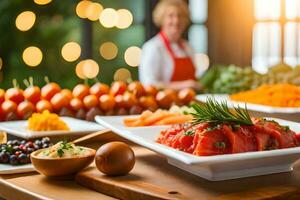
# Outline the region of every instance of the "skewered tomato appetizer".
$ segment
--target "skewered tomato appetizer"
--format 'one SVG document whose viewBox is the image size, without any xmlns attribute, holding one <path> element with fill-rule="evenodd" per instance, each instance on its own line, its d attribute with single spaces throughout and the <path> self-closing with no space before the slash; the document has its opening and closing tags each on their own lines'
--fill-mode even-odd
<svg viewBox="0 0 300 200">
<path fill-rule="evenodd" d="M 22 119 L 27 119 L 33 114 L 35 110 L 35 106 L 30 102 L 28 101 L 24 101 L 20 103 L 17 108 L 17 112 L 18 116 Z"/>
<path fill-rule="evenodd" d="M 140 97 L 145 95 L 146 93 L 146 92 L 143 86 L 140 82 L 136 81 L 132 82 L 128 85 L 128 87 L 127 88 L 129 92 L 133 93 L 136 97 Z"/>
<path fill-rule="evenodd" d="M 168 109 L 172 104 L 172 103 L 176 102 L 176 93 L 172 90 L 166 90 L 158 92 L 156 96 L 156 100 L 157 102 L 160 107 Z"/>
<path fill-rule="evenodd" d="M 5 98 L 5 91 L 2 89 L 0 89 L 0 105 L 4 102 Z"/>
<path fill-rule="evenodd" d="M 139 99 L 139 103 L 143 108 L 148 109 L 152 111 L 155 111 L 158 107 L 158 106 L 156 102 L 154 97 L 152 96 L 144 96 Z"/>
<path fill-rule="evenodd" d="M 183 89 L 178 92 L 178 98 L 181 104 L 185 105 L 189 103 L 193 100 L 194 100 L 195 96 L 196 95 L 194 90 L 189 88 L 185 88 L 187 89 Z"/>
<path fill-rule="evenodd" d="M 102 95 L 99 99 L 100 104 L 100 108 L 104 111 L 108 111 L 113 109 L 115 105 L 114 97 L 110 95 L 106 94 L 104 95 Z"/>
<path fill-rule="evenodd" d="M 42 113 L 43 111 L 48 110 L 50 112 L 52 112 L 52 107 L 51 103 L 47 100 L 39 100 L 41 101 L 37 102 L 36 107 L 37 112 Z"/>
<path fill-rule="evenodd" d="M 115 101 L 115 107 L 118 108 L 124 108 L 125 106 L 123 99 L 123 95 L 118 95 L 114 97 Z"/>
<path fill-rule="evenodd" d="M 58 93 L 54 95 L 51 99 L 51 101 L 50 101 L 54 110 L 59 110 L 63 108 L 63 107 L 67 107 L 69 105 L 69 101 L 68 97 L 65 97 L 67 96 L 61 93 Z"/>
<path fill-rule="evenodd" d="M 6 100 L 2 103 L 1 107 L 4 114 L 6 114 L 10 112 L 16 112 L 17 108 L 17 104 L 14 102 L 9 100 Z"/>
<path fill-rule="evenodd" d="M 41 95 L 41 91 L 39 87 L 35 86 L 31 86 L 27 87 L 24 91 L 24 95 L 25 99 L 29 101 L 34 104 L 36 104 L 40 99 Z"/>
<path fill-rule="evenodd" d="M 56 94 L 61 91 L 61 89 L 59 85 L 57 83 L 51 82 L 52 83 L 47 83 L 46 85 L 41 88 L 41 95 L 43 99 L 50 101 L 52 97 Z"/>
<path fill-rule="evenodd" d="M 137 100 L 134 94 L 126 92 L 123 96 L 123 101 L 124 107 L 129 109 L 130 108 L 136 104 L 137 104 L 138 101 Z"/>
<path fill-rule="evenodd" d="M 105 94 L 108 94 L 110 89 L 108 85 L 101 83 L 96 83 L 91 87 L 90 88 L 89 93 L 96 96 L 98 99 L 101 95 Z"/>
<path fill-rule="evenodd" d="M 62 89 L 61 92 L 63 94 L 70 100 L 73 98 L 72 92 L 68 89 Z"/>
<path fill-rule="evenodd" d="M 78 111 L 84 107 L 84 106 L 83 102 L 79 99 L 77 98 L 73 98 L 70 102 L 70 106 L 72 110 L 77 111 Z"/>
<path fill-rule="evenodd" d="M 15 102 L 17 104 L 22 103 L 20 102 L 24 101 L 23 91 L 21 89 L 14 87 L 16 88 L 11 88 L 6 91 L 5 95 L 5 99 L 8 100 Z"/>
<path fill-rule="evenodd" d="M 149 85 L 144 87 L 145 89 L 146 94 L 150 96 L 154 96 L 155 98 L 156 94 L 157 96 L 158 90 L 156 87 Z"/>
<path fill-rule="evenodd" d="M 89 86 L 88 86 L 84 84 L 80 84 L 76 85 L 73 89 L 73 93 L 72 91 L 74 97 L 78 98 L 82 100 L 83 100 L 84 97 L 88 95 L 89 95 L 89 88 L 90 90 Z"/>
<path fill-rule="evenodd" d="M 127 88 L 127 87 L 126 83 L 125 83 L 121 81 L 117 81 L 113 83 L 112 84 L 112 85 L 110 89 L 110 94 L 114 96 L 121 94 L 121 95 L 124 94 Z"/>
<path fill-rule="evenodd" d="M 89 95 L 85 97 L 84 97 L 83 101 L 84 105 L 87 109 L 91 109 L 90 108 L 98 106 L 99 102 L 98 98 L 94 95 Z"/>
</svg>

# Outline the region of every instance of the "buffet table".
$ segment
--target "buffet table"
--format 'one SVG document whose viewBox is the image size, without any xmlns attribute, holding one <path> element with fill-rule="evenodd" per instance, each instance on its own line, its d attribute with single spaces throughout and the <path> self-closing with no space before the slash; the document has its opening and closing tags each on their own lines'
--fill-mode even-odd
<svg viewBox="0 0 300 200">
<path fill-rule="evenodd" d="M 113 188 L 111 191 L 103 190 L 104 193 L 110 193 L 123 199 L 217 199 L 221 200 L 246 199 L 252 200 L 273 199 L 285 199 L 293 200 L 300 199 L 300 161 L 296 165 L 294 171 L 290 173 L 285 173 L 256 177 L 217 182 L 213 182 L 202 179 L 169 165 L 164 158 L 142 147 L 131 144 L 135 152 L 137 159 L 136 165 L 132 172 L 128 176 L 111 178 L 102 176 L 100 172 L 97 174 L 105 180 L 101 186 L 102 188 Z M 107 195 L 101 193 L 101 188 L 97 187 L 93 182 L 85 183 L 96 190 L 91 190 L 76 183 L 75 180 L 68 177 L 62 180 L 50 179 L 36 173 L 28 173 L 24 174 L 10 175 L 1 176 L 0 183 L 0 196 L 6 199 L 22 200 L 43 199 L 70 199 L 74 200 L 79 199 L 116 199 Z M 124 140 L 112 133 L 108 133 L 98 137 L 97 140 L 93 138 L 93 143 L 89 143 L 85 146 L 96 148 L 100 145 L 109 141 Z M 96 173 L 93 165 L 81 172 L 81 177 L 88 173 Z M 81 179 L 77 175 L 76 180 Z M 173 178 L 173 184 L 169 183 Z M 142 175 L 144 171 L 145 176 Z M 99 192 L 94 191 L 99 190 Z"/>
</svg>

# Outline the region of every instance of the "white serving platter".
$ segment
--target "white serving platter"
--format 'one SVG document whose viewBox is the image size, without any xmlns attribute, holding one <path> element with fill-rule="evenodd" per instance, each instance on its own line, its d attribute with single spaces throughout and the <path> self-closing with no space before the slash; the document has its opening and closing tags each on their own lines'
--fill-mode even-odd
<svg viewBox="0 0 300 200">
<path fill-rule="evenodd" d="M 288 107 L 276 107 L 261 105 L 257 104 L 247 103 L 247 109 L 250 110 L 260 112 L 275 114 L 277 113 L 286 114 L 291 114 L 300 113 L 300 108 Z M 196 100 L 203 102 L 205 102 L 208 96 L 209 97 L 214 97 L 218 102 L 223 101 L 227 101 L 229 107 L 238 106 L 245 107 L 245 102 L 239 102 L 231 100 L 227 94 L 201 94 L 196 96 Z"/>
<path fill-rule="evenodd" d="M 26 139 L 30 139 L 42 137 L 64 136 L 83 135 L 93 132 L 99 131 L 104 129 L 104 127 L 96 123 L 77 119 L 69 117 L 61 117 L 62 120 L 70 127 L 70 131 L 31 131 L 27 129 L 27 120 L 15 121 L 4 122 L 0 122 L 0 131 L 4 131 L 8 133 L 9 134 Z"/>
<path fill-rule="evenodd" d="M 208 156 L 195 156 L 155 142 L 160 133 L 160 131 L 166 128 L 157 126 L 133 128 L 125 128 L 120 126 L 120 117 L 105 117 L 97 116 L 96 121 L 105 127 L 110 129 L 117 134 L 131 141 L 165 156 L 169 163 L 179 168 L 201 177 L 212 181 L 216 181 L 263 175 L 275 173 L 293 171 L 293 165 L 300 157 L 300 147 L 299 147 L 268 151 L 252 152 L 226 155 Z M 293 130 L 298 133 L 300 132 L 300 125 L 299 123 L 273 118 L 269 118 L 275 120 L 281 124 L 289 126 Z"/>
<path fill-rule="evenodd" d="M 35 170 L 32 164 L 16 165 L 15 166 L 8 164 L 0 164 L 0 174 L 12 174 L 23 173 L 35 171 Z"/>
</svg>

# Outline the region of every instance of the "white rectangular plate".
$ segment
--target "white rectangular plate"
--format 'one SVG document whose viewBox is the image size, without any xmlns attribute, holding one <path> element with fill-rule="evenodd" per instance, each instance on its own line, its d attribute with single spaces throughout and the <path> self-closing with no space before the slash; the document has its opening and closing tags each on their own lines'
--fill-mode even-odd
<svg viewBox="0 0 300 200">
<path fill-rule="evenodd" d="M 259 112 L 270 113 L 274 113 L 291 114 L 300 113 L 300 108 L 288 107 L 276 107 L 261 105 L 257 104 L 247 103 L 247 109 L 250 110 Z M 209 97 L 214 97 L 218 102 L 223 101 L 227 101 L 229 107 L 238 106 L 244 107 L 245 106 L 245 102 L 239 102 L 231 100 L 227 94 L 202 94 L 196 96 L 196 100 L 203 102 L 205 102 L 208 96 Z"/>
<path fill-rule="evenodd" d="M 23 173 L 35 171 L 35 170 L 32 164 L 19 165 L 13 166 L 9 164 L 0 164 L 0 174 L 12 174 Z"/>
<path fill-rule="evenodd" d="M 71 131 L 31 131 L 27 129 L 27 120 L 17 121 L 4 122 L 0 122 L 0 131 L 4 131 L 12 135 L 26 139 L 28 139 L 51 136 L 59 136 L 84 135 L 93 132 L 99 131 L 104 129 L 105 128 L 96 123 L 77 119 L 69 117 L 61 117 L 62 120 L 69 126 L 70 130 Z"/>
<path fill-rule="evenodd" d="M 293 169 L 293 165 L 300 157 L 300 147 L 299 147 L 268 151 L 252 152 L 226 155 L 208 156 L 196 156 L 159 144 L 155 142 L 160 133 L 160 131 L 166 128 L 166 126 L 162 127 L 159 126 L 134 128 L 135 129 L 122 128 L 119 123 L 120 121 L 120 117 L 108 117 L 97 116 L 96 121 L 105 127 L 110 129 L 119 135 L 129 140 L 154 151 L 165 156 L 170 164 L 187 171 L 191 173 L 209 180 L 215 181 L 231 179 L 254 176 L 268 174 L 290 171 Z M 282 125 L 286 125 L 296 132 L 300 132 L 300 125 L 299 123 L 273 118 L 269 118 L 275 120 Z"/>
</svg>

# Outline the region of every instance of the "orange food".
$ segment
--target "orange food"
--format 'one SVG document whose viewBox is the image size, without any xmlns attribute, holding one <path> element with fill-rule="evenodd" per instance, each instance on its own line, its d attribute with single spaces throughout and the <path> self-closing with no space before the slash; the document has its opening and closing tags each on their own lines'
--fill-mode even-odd
<svg viewBox="0 0 300 200">
<path fill-rule="evenodd" d="M 105 94 L 108 94 L 110 89 L 108 85 L 101 83 L 96 83 L 91 87 L 90 88 L 89 93 L 96 96 L 98 99 L 101 95 Z"/>
<path fill-rule="evenodd" d="M 158 91 L 158 89 L 156 87 L 149 85 L 144 87 L 147 95 L 152 96 L 156 97 L 155 96 L 157 95 Z"/>
<path fill-rule="evenodd" d="M 5 91 L 2 89 L 0 89 L 0 105 L 4 102 L 5 98 Z"/>
<path fill-rule="evenodd" d="M 194 118 L 190 115 L 186 115 L 179 113 L 173 113 L 168 111 L 162 110 L 157 110 L 156 112 L 152 112 L 148 110 L 142 113 L 139 117 L 133 118 L 125 118 L 123 121 L 124 124 L 129 127 L 145 126 L 162 125 L 180 124 L 188 122 L 189 122 Z"/>
<path fill-rule="evenodd" d="M 22 119 L 27 119 L 33 114 L 35 110 L 35 106 L 30 102 L 28 101 L 24 101 L 20 103 L 17 108 L 17 112 L 18 116 Z"/>
<path fill-rule="evenodd" d="M 115 101 L 113 96 L 112 95 L 104 94 L 106 95 L 102 95 L 99 99 L 100 104 L 100 108 L 104 111 L 108 111 L 113 109 L 115 105 Z"/>
<path fill-rule="evenodd" d="M 190 103 L 195 98 L 196 94 L 194 90 L 189 88 L 187 88 L 180 90 L 178 93 L 178 100 L 179 100 L 181 104 L 186 105 Z"/>
<path fill-rule="evenodd" d="M 64 107 L 67 107 L 68 106 L 70 101 L 67 96 L 61 93 L 58 93 L 54 95 L 51 99 L 51 101 L 50 101 L 54 110 L 59 110 Z"/>
<path fill-rule="evenodd" d="M 52 82 L 47 84 L 41 88 L 41 95 L 43 99 L 50 101 L 53 96 L 57 93 L 60 92 L 61 88 L 60 87 L 57 83 Z"/>
<path fill-rule="evenodd" d="M 136 97 L 140 97 L 145 95 L 146 93 L 146 92 L 142 84 L 138 81 L 133 81 L 135 82 L 131 82 L 128 86 L 127 88 L 129 92 L 133 93 Z"/>
<path fill-rule="evenodd" d="M 236 94 L 231 95 L 230 98 L 235 101 L 239 101 L 251 103 L 277 107 L 300 107 L 300 87 L 294 86 L 296 85 L 286 84 L 276 84 L 274 85 L 263 85 L 260 87 L 256 89 L 238 93 Z"/>
<path fill-rule="evenodd" d="M 176 96 L 176 92 L 172 90 L 166 89 L 166 90 L 158 92 L 156 96 L 156 100 L 158 104 L 161 108 L 165 108 L 166 109 L 170 108 L 173 103 L 176 102 L 177 98 Z"/>
<path fill-rule="evenodd" d="M 121 95 L 124 94 L 127 88 L 127 87 L 126 83 L 125 83 L 121 81 L 115 81 L 117 82 L 113 82 L 111 87 L 110 90 L 110 94 L 114 96 L 121 94 Z"/>
<path fill-rule="evenodd" d="M 9 100 L 5 100 L 2 104 L 1 107 L 4 114 L 7 114 L 11 112 L 16 112 L 17 108 L 17 104 L 14 102 Z"/>
<path fill-rule="evenodd" d="M 135 95 L 131 93 L 126 92 L 123 96 L 123 105 L 125 108 L 129 108 L 128 109 L 137 104 L 138 100 L 137 100 Z"/>
<path fill-rule="evenodd" d="M 98 98 L 94 95 L 89 95 L 85 97 L 84 97 L 83 101 L 84 105 L 87 109 L 91 109 L 90 108 L 98 106 L 99 102 Z"/>
<path fill-rule="evenodd" d="M 51 113 L 50 112 L 46 110 L 47 111 L 43 111 L 43 113 L 34 113 L 28 120 L 28 129 L 34 131 L 43 131 L 62 130 L 70 130 L 67 124 L 63 121 L 60 118 L 57 114 Z"/>
<path fill-rule="evenodd" d="M 90 89 L 88 85 L 83 84 L 80 84 L 76 85 L 73 89 L 73 96 L 82 100 L 83 100 L 83 99 L 85 96 L 89 95 L 89 91 Z"/>
<path fill-rule="evenodd" d="M 62 89 L 61 92 L 63 94 L 70 100 L 73 98 L 73 94 L 72 94 L 71 90 L 67 89 Z"/>
<path fill-rule="evenodd" d="M 83 102 L 79 99 L 77 98 L 73 98 L 70 102 L 70 106 L 73 111 L 78 111 L 84 107 L 84 106 Z"/>
<path fill-rule="evenodd" d="M 35 86 L 31 86 L 27 87 L 24 91 L 24 95 L 25 99 L 29 101 L 34 104 L 35 104 L 40 100 L 41 96 L 41 91 L 39 87 Z"/>
<path fill-rule="evenodd" d="M 43 111 L 48 110 L 50 112 L 52 112 L 52 107 L 51 103 L 47 100 L 39 100 L 41 101 L 37 102 L 36 107 L 37 112 L 42 113 Z"/>
</svg>

